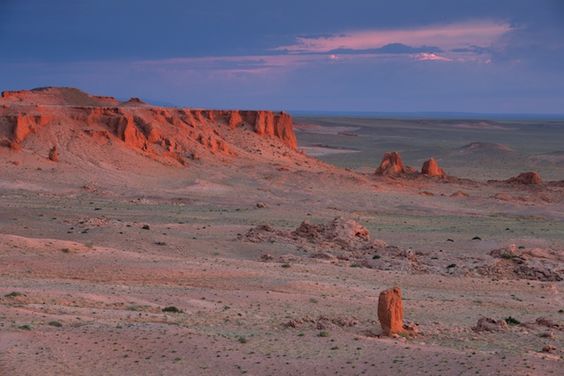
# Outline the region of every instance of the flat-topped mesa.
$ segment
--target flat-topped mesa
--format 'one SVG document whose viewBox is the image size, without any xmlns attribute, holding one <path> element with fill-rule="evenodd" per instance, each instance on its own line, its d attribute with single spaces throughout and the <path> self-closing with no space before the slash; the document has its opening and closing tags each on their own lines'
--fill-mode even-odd
<svg viewBox="0 0 564 376">
<path fill-rule="evenodd" d="M 439 177 L 443 178 L 447 176 L 445 172 L 442 168 L 440 168 L 437 162 L 434 158 L 431 158 L 423 163 L 421 171 L 422 174 L 427 176 L 434 177 Z"/>
<path fill-rule="evenodd" d="M 291 149 L 297 149 L 297 142 L 291 116 L 283 112 L 260 111 L 183 109 L 158 107 L 147 104 L 135 97 L 123 103 L 111 97 L 93 96 L 73 88 L 41 88 L 25 91 L 3 92 L 0 101 L 0 144 L 18 150 L 30 135 L 37 134 L 39 142 L 48 135 L 63 132 L 71 141 L 74 134 L 103 136 L 100 140 L 105 139 L 110 140 L 112 135 L 122 141 L 127 147 L 140 150 L 146 155 L 155 159 L 166 158 L 181 161 L 187 155 L 193 160 L 194 155 L 213 154 L 235 155 L 256 150 L 257 143 L 265 147 L 273 147 L 272 143 L 260 142 L 260 138 L 271 138 L 279 141 Z M 239 127 L 252 130 L 258 138 L 250 140 Z"/>
<path fill-rule="evenodd" d="M 1 98 L 9 104 L 14 104 L 18 105 L 22 104 L 33 105 L 80 106 L 92 106 L 96 107 L 105 106 L 115 106 L 119 105 L 119 101 L 113 97 L 109 96 L 97 96 L 88 94 L 76 88 L 60 87 L 43 87 L 29 90 L 9 91 L 2 91 Z"/>
</svg>

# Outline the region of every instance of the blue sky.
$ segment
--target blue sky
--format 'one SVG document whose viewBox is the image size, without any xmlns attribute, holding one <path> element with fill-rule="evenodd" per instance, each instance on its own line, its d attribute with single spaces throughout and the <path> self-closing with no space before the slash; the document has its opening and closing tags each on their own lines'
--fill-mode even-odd
<svg viewBox="0 0 564 376">
<path fill-rule="evenodd" d="M 337 111 L 410 112 L 428 111 L 498 113 L 564 113 L 564 0 L 435 1 L 415 0 L 378 1 L 374 0 L 324 1 L 213 0 L 201 1 L 179 0 L 0 0 L 0 80 L 2 89 L 20 89 L 41 86 L 74 86 L 90 92 L 121 97 L 137 96 L 158 102 L 197 107 Z"/>
</svg>

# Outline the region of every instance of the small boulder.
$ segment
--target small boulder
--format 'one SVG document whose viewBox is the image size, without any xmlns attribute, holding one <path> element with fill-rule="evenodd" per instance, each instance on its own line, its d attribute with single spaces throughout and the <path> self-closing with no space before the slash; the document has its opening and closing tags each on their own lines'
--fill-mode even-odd
<svg viewBox="0 0 564 376">
<path fill-rule="evenodd" d="M 538 173 L 534 172 L 525 172 L 504 181 L 507 183 L 515 184 L 532 185 L 538 185 L 542 184 L 542 179 L 541 177 Z"/>
<path fill-rule="evenodd" d="M 50 161 L 57 162 L 59 161 L 59 154 L 57 146 L 55 145 L 50 149 L 48 157 Z"/>
<path fill-rule="evenodd" d="M 478 332 L 484 331 L 493 332 L 505 331 L 509 329 L 507 322 L 504 320 L 497 320 L 485 317 L 481 317 L 478 321 L 475 327 L 471 328 L 475 331 Z"/>
<path fill-rule="evenodd" d="M 382 329 L 384 335 L 391 336 L 404 332 L 403 321 L 403 305 L 402 301 L 401 290 L 398 286 L 381 292 L 379 296 L 378 305 L 378 316 Z"/>
<path fill-rule="evenodd" d="M 450 195 L 450 197 L 457 198 L 462 198 L 469 197 L 469 194 L 463 191 L 456 191 Z"/>
<path fill-rule="evenodd" d="M 423 163 L 423 165 L 421 171 L 422 174 L 425 175 L 432 177 L 446 177 L 446 175 L 445 171 L 441 168 L 439 166 L 437 162 L 434 158 L 431 158 Z"/>
<path fill-rule="evenodd" d="M 400 155 L 398 152 L 386 152 L 383 157 L 381 162 L 375 173 L 382 176 L 398 176 L 406 173 L 408 171 L 404 165 Z"/>
<path fill-rule="evenodd" d="M 542 348 L 542 352 L 547 353 L 555 353 L 557 349 L 554 345 L 548 344 L 550 345 L 547 345 Z"/>
</svg>

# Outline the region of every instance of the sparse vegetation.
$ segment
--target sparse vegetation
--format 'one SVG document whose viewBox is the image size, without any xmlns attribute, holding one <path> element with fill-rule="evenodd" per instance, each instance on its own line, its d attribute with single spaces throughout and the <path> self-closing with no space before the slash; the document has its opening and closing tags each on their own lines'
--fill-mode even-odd
<svg viewBox="0 0 564 376">
<path fill-rule="evenodd" d="M 182 313 L 183 311 L 178 308 L 174 306 L 168 306 L 164 308 L 163 307 L 162 312 L 177 313 Z"/>
<path fill-rule="evenodd" d="M 22 296 L 25 294 L 15 291 L 14 291 L 10 293 L 5 295 L 5 297 L 11 298 L 20 297 L 18 296 Z"/>
<path fill-rule="evenodd" d="M 58 321 L 51 321 L 47 324 L 54 327 L 60 327 L 64 326 Z"/>
<path fill-rule="evenodd" d="M 510 316 L 509 316 L 503 320 L 509 325 L 518 325 L 522 323 L 518 320 Z"/>
<path fill-rule="evenodd" d="M 328 331 L 320 331 L 318 334 L 319 337 L 329 337 L 329 335 L 330 335 Z"/>
<path fill-rule="evenodd" d="M 248 339 L 244 336 L 239 336 L 238 338 L 238 342 L 242 343 L 243 344 L 247 343 L 248 341 Z"/>
</svg>

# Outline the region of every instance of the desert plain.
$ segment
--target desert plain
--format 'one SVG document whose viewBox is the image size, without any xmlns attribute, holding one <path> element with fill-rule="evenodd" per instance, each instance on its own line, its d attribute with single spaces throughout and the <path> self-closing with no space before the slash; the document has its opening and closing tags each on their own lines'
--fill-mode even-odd
<svg viewBox="0 0 564 376">
<path fill-rule="evenodd" d="M 560 375 L 564 333 L 562 287 L 564 252 L 564 122 L 556 120 L 411 119 L 333 116 L 294 116 L 279 113 L 169 109 L 151 106 L 138 99 L 126 101 L 91 96 L 74 89 L 47 88 L 6 94 L 0 100 L 0 375 Z M 383 336 L 377 314 L 379 292 L 396 286 L 402 288 L 405 322 L 413 330 L 407 335 Z M 376 174 L 384 153 L 398 151 L 406 168 Z M 428 176 L 420 172 L 422 163 L 433 156 L 446 175 Z M 534 170 L 534 178 L 508 179 Z"/>
</svg>

